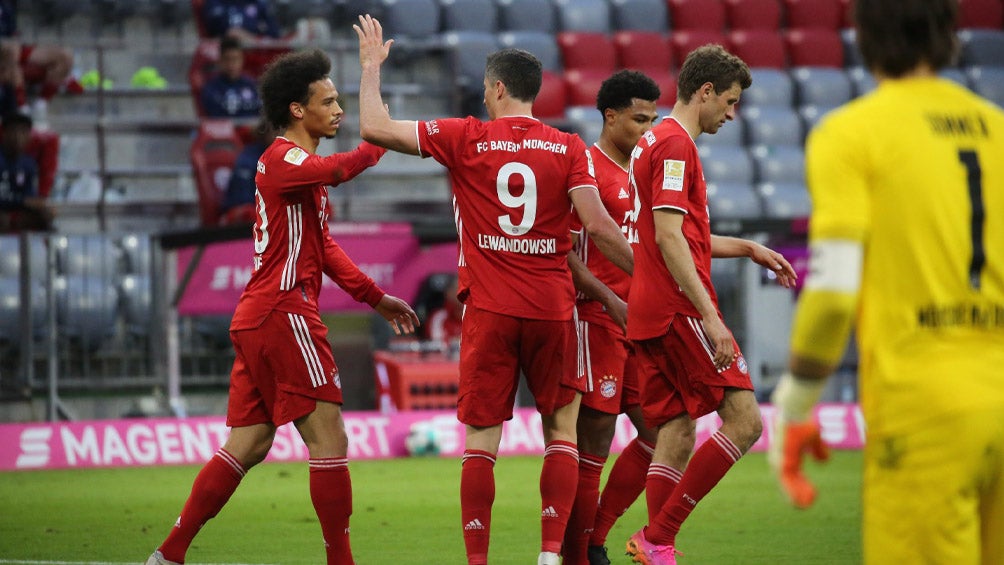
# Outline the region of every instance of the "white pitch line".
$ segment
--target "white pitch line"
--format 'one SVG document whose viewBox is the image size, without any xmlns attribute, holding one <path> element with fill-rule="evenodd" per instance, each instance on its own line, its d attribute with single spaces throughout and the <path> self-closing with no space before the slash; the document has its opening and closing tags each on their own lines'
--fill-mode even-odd
<svg viewBox="0 0 1004 565">
<path fill-rule="evenodd" d="M 113 562 L 91 561 L 53 561 L 31 560 L 18 560 L 0 559 L 0 564 L 19 565 L 134 565 L 134 563 L 128 562 Z M 271 565 L 269 564 L 201 564 L 193 563 L 192 565 Z"/>
</svg>

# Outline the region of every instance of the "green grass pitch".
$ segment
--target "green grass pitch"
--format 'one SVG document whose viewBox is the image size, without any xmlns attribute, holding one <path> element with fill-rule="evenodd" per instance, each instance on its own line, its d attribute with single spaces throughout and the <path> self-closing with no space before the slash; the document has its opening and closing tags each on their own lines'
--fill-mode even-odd
<svg viewBox="0 0 1004 565">
<path fill-rule="evenodd" d="M 184 501 L 198 468 L 191 466 L 0 473 L 0 564 L 85 563 L 142 563 L 168 532 Z M 678 539 L 680 565 L 780 565 L 851 564 L 860 562 L 860 452 L 835 452 L 827 465 L 810 464 L 809 472 L 820 487 L 821 495 L 812 510 L 795 511 L 783 501 L 760 453 L 746 455 L 702 502 L 685 524 Z M 421 458 L 350 462 L 354 493 L 352 544 L 357 563 L 364 565 L 416 564 L 461 565 L 465 563 L 459 513 L 459 459 Z M 319 528 L 309 500 L 306 464 L 262 464 L 251 471 L 225 509 L 202 530 L 188 554 L 188 563 L 314 565 L 324 561 Z M 497 495 L 493 515 L 490 560 L 495 565 L 534 564 L 539 547 L 539 457 L 501 457 L 496 466 Z M 613 528 L 608 543 L 613 563 L 627 563 L 622 542 L 646 520 L 643 496 Z"/>
</svg>

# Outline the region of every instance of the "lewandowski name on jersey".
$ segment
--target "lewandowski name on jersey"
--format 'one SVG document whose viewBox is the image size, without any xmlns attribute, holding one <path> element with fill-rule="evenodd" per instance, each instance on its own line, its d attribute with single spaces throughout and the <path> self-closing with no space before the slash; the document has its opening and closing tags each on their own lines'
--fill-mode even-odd
<svg viewBox="0 0 1004 565">
<path fill-rule="evenodd" d="M 479 233 L 477 239 L 479 248 L 497 251 L 504 251 L 513 253 L 530 254 L 552 254 L 557 253 L 556 239 L 552 238 L 536 239 L 517 239 L 504 236 Z"/>
</svg>

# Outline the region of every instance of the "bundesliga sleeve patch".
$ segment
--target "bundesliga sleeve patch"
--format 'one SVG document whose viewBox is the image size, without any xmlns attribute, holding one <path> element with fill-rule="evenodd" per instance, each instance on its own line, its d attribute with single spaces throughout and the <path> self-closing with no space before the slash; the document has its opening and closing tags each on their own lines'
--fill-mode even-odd
<svg viewBox="0 0 1004 565">
<path fill-rule="evenodd" d="M 308 153 L 297 147 L 293 147 L 287 151 L 284 157 L 285 161 L 298 166 L 302 164 L 307 157 Z"/>
<path fill-rule="evenodd" d="M 667 160 L 664 160 L 664 171 L 662 189 L 665 190 L 682 191 L 684 185 L 685 161 L 679 160 Z"/>
</svg>

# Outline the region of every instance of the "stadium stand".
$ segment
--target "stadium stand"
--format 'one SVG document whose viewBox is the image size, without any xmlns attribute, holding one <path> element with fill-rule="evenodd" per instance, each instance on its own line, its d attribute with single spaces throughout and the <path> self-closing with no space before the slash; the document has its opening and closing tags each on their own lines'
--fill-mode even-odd
<svg viewBox="0 0 1004 565">
<path fill-rule="evenodd" d="M 724 182 L 708 182 L 707 186 L 709 207 L 711 216 L 717 220 L 745 220 L 760 219 L 763 210 L 761 201 L 752 186 L 744 183 Z"/>
<path fill-rule="evenodd" d="M 607 0 L 554 0 L 558 26 L 563 31 L 606 33 L 611 32 L 611 20 L 610 6 Z"/>
<path fill-rule="evenodd" d="M 760 145 L 775 146 L 780 145 L 801 146 L 803 142 L 802 126 L 798 114 L 791 108 L 772 106 L 757 107 L 753 106 L 744 106 L 739 110 L 746 127 L 747 143 L 751 146 Z"/>
<path fill-rule="evenodd" d="M 791 68 L 790 73 L 797 93 L 796 100 L 798 106 L 812 105 L 825 106 L 837 106 L 850 100 L 853 96 L 853 91 L 850 79 L 842 68 L 812 67 Z"/>
<path fill-rule="evenodd" d="M 967 72 L 970 83 L 974 91 L 994 102 L 999 106 L 1004 107 L 1004 67 L 998 66 L 975 66 L 969 68 Z"/>
<path fill-rule="evenodd" d="M 787 27 L 804 29 L 821 28 L 835 31 L 841 29 L 843 22 L 843 7 L 840 0 L 784 0 L 784 12 L 786 17 Z"/>
<path fill-rule="evenodd" d="M 558 28 L 553 3 L 549 0 L 498 0 L 500 30 L 517 31 L 535 31 L 545 33 L 554 33 Z"/>
<path fill-rule="evenodd" d="M 964 29 L 957 33 L 961 46 L 960 64 L 965 66 L 1000 65 L 1004 60 L 1004 30 L 998 29 Z"/>
<path fill-rule="evenodd" d="M 781 7 L 777 0 L 724 0 L 727 25 L 732 29 L 756 29 L 775 30 L 779 29 L 781 21 Z"/>
<path fill-rule="evenodd" d="M 729 46 L 732 52 L 743 60 L 752 68 L 769 68 L 784 69 L 787 65 L 787 55 L 785 45 L 781 36 L 775 30 L 751 29 L 738 29 L 729 32 Z"/>
<path fill-rule="evenodd" d="M 471 31 L 493 33 L 498 32 L 498 14 L 494 0 L 440 0 L 442 31 Z"/>
<path fill-rule="evenodd" d="M 616 70 L 618 66 L 616 49 L 610 36 L 604 33 L 591 32 L 564 31 L 557 34 L 557 42 L 561 55 L 563 67 L 566 71 L 573 70 L 579 70 L 592 71 L 610 74 Z"/>
<path fill-rule="evenodd" d="M 831 30 L 818 28 L 788 29 L 783 35 L 789 59 L 789 64 L 794 67 L 814 66 L 844 68 L 844 45 L 838 32 Z"/>
<path fill-rule="evenodd" d="M 558 74 L 548 71 L 543 71 L 541 88 L 536 99 L 534 100 L 533 111 L 534 116 L 547 120 L 554 120 L 562 118 L 565 114 L 567 105 L 567 95 L 564 80 Z"/>
<path fill-rule="evenodd" d="M 218 225 L 224 220 L 220 213 L 220 205 L 227 186 L 233 164 L 243 144 L 232 122 L 225 120 L 206 120 L 201 123 L 190 150 L 190 156 L 198 197 L 201 225 L 206 226 Z"/>
<path fill-rule="evenodd" d="M 674 59 L 678 64 L 682 64 L 687 55 L 694 49 L 706 44 L 719 44 L 724 46 L 728 46 L 728 39 L 724 32 L 720 30 L 704 29 L 688 29 L 684 30 L 674 30 L 669 37 L 670 42 L 674 55 Z"/>
<path fill-rule="evenodd" d="M 743 92 L 740 101 L 743 106 L 749 105 L 754 106 L 792 106 L 795 99 L 794 92 L 794 84 L 788 72 L 784 70 L 768 68 L 752 68 L 751 73 L 753 81 L 750 87 Z"/>
<path fill-rule="evenodd" d="M 667 0 L 669 8 L 670 16 L 674 31 L 681 30 L 690 30 L 701 29 L 709 31 L 721 32 L 725 28 L 726 20 L 725 7 L 721 0 Z"/>
<path fill-rule="evenodd" d="M 633 31 L 663 33 L 669 29 L 670 25 L 668 18 L 668 8 L 665 0 L 611 0 L 611 8 L 613 20 L 613 25 L 616 30 L 629 30 Z"/>
<path fill-rule="evenodd" d="M 617 32 L 613 35 L 613 42 L 621 68 L 635 69 L 651 75 L 660 72 L 667 73 L 669 69 L 676 67 L 672 51 L 666 34 L 653 31 L 622 30 Z"/>
<path fill-rule="evenodd" d="M 999 0 L 959 0 L 959 28 L 980 28 L 1000 30 L 1004 24 L 1004 4 Z"/>
</svg>

